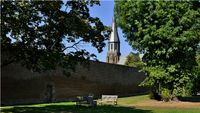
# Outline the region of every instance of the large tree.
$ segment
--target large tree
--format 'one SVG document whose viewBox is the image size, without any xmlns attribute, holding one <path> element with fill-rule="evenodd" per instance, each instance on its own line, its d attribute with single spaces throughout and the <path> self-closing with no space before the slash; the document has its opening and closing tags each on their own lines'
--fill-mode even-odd
<svg viewBox="0 0 200 113">
<path fill-rule="evenodd" d="M 125 1 L 120 1 L 116 0 L 115 12 L 115 16 L 117 20 L 117 24 L 121 27 L 125 36 L 129 42 L 129 44 L 135 48 L 139 51 L 144 53 L 144 58 L 147 65 L 144 70 L 147 74 L 147 78 L 143 81 L 143 85 L 154 87 L 155 91 L 159 94 L 172 97 L 172 95 L 184 95 L 190 92 L 186 89 L 190 89 L 195 74 L 191 71 L 197 64 L 195 59 L 197 46 L 200 41 L 200 3 L 197 1 L 135 1 L 131 0 Z"/>
<path fill-rule="evenodd" d="M 72 69 L 76 63 L 95 56 L 94 54 L 91 54 L 83 48 L 79 48 L 78 45 L 82 42 L 90 44 L 97 49 L 100 53 L 105 45 L 104 40 L 108 39 L 109 29 L 96 17 L 91 17 L 89 11 L 89 7 L 92 7 L 94 5 L 100 5 L 98 0 L 80 0 L 82 1 L 69 0 L 65 2 L 56 0 L 54 1 L 37 1 L 31 0 L 27 1 L 21 0 L 23 1 L 1 1 L 1 44 L 2 58 L 1 67 L 9 64 L 15 62 L 19 62 L 28 68 L 34 71 L 38 71 L 55 69 L 56 67 L 61 66 L 67 69 Z"/>
</svg>

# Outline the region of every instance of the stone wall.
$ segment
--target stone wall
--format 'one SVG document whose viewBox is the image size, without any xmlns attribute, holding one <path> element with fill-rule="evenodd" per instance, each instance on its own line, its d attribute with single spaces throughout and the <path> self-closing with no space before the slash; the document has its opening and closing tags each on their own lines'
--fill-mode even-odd
<svg viewBox="0 0 200 113">
<path fill-rule="evenodd" d="M 115 94 L 121 96 L 127 96 L 139 94 L 147 92 L 147 89 L 139 87 L 138 88 L 138 84 L 145 78 L 145 75 L 136 69 L 125 66 L 104 63 L 91 61 L 89 67 L 85 66 L 78 65 L 75 72 L 72 72 L 70 76 L 63 75 L 62 70 L 58 69 L 55 71 L 49 71 L 44 73 L 40 73 L 32 72 L 21 66 L 17 64 L 12 64 L 2 68 L 1 71 L 1 104 L 4 105 L 20 104 L 35 103 L 45 102 L 64 101 L 70 101 L 74 100 L 77 96 L 82 95 L 82 96 L 90 94 L 94 94 L 95 97 L 99 98 L 103 94 Z"/>
</svg>

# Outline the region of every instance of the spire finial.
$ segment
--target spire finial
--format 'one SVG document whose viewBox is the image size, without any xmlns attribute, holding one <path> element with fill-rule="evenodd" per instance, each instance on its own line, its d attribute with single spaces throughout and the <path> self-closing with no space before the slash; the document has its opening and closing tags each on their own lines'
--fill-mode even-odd
<svg viewBox="0 0 200 113">
<path fill-rule="evenodd" d="M 108 41 L 113 42 L 119 42 L 119 39 L 117 29 L 116 22 L 114 17 L 113 15 L 112 24 L 112 31 L 110 36 L 110 40 Z"/>
</svg>

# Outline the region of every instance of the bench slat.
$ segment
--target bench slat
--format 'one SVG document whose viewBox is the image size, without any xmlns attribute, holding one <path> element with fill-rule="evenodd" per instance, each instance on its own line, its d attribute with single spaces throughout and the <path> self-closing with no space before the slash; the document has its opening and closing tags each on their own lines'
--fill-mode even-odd
<svg viewBox="0 0 200 113">
<path fill-rule="evenodd" d="M 105 103 L 111 102 L 116 105 L 117 103 L 118 95 L 102 95 L 101 102 L 100 104 Z"/>
</svg>

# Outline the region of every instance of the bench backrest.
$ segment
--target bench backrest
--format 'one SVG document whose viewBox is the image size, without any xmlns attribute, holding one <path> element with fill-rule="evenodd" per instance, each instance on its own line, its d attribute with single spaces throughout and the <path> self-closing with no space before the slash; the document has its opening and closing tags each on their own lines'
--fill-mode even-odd
<svg viewBox="0 0 200 113">
<path fill-rule="evenodd" d="M 101 97 L 102 101 L 117 101 L 118 95 L 102 95 L 102 99 Z"/>
</svg>

